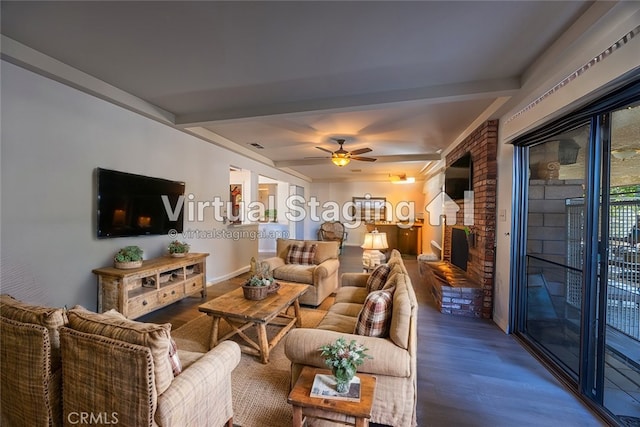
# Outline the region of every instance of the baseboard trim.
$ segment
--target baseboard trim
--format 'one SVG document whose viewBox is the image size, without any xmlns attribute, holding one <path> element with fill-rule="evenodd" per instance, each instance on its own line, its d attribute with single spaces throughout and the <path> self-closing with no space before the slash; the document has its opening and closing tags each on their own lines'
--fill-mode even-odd
<svg viewBox="0 0 640 427">
<path fill-rule="evenodd" d="M 209 278 L 207 281 L 207 287 L 214 285 L 223 281 L 228 280 L 246 272 L 250 271 L 250 265 L 245 265 L 247 266 L 241 267 L 241 268 L 229 273 L 222 276 L 215 277 L 213 278 Z"/>
</svg>

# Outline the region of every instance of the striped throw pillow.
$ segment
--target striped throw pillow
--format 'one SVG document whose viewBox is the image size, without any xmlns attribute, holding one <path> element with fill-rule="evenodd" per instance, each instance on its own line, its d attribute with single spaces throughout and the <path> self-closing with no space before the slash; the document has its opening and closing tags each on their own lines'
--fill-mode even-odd
<svg viewBox="0 0 640 427">
<path fill-rule="evenodd" d="M 376 291 L 369 293 L 358 316 L 354 333 L 360 335 L 375 337 L 386 337 L 389 333 L 392 312 L 393 292 L 395 288 Z"/>
<path fill-rule="evenodd" d="M 377 266 L 369 276 L 367 280 L 366 286 L 367 292 L 377 291 L 383 289 L 385 285 L 391 271 L 391 267 L 386 264 L 381 264 Z"/>
<path fill-rule="evenodd" d="M 292 244 L 289 249 L 286 262 L 288 264 L 313 265 L 317 246 L 316 244 L 307 245 L 303 244 Z"/>
</svg>

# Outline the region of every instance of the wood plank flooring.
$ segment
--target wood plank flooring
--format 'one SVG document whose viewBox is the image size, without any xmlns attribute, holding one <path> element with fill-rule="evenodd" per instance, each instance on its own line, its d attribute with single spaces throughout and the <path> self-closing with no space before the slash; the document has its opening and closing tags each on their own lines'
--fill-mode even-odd
<svg viewBox="0 0 640 427">
<path fill-rule="evenodd" d="M 418 397 L 417 410 L 418 426 L 423 427 L 546 426 L 601 426 L 607 425 L 569 391 L 511 336 L 505 334 L 491 321 L 445 315 L 438 312 L 432 299 L 425 279 L 419 276 L 416 257 L 406 257 L 405 262 L 419 301 L 418 330 Z M 170 322 L 176 328 L 199 314 L 196 307 L 203 302 L 198 298 L 189 298 L 147 315 L 138 320 L 152 322 Z M 341 258 L 341 272 L 360 271 L 361 248 L 357 247 L 345 247 Z M 240 277 L 208 287 L 209 299 L 233 289 L 244 280 Z"/>
</svg>

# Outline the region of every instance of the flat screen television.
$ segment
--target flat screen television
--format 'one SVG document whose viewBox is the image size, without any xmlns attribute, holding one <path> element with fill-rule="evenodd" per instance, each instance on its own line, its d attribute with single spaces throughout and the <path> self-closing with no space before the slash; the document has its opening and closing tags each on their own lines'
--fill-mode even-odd
<svg viewBox="0 0 640 427">
<path fill-rule="evenodd" d="M 184 182 L 168 180 L 105 169 L 97 168 L 97 238 L 104 238 L 130 236 L 167 234 L 170 230 L 183 231 L 183 213 L 184 209 L 180 209 L 178 214 L 177 204 L 181 196 L 184 197 L 185 186 Z M 166 196 L 170 210 L 165 209 L 165 203 L 162 196 Z"/>
<path fill-rule="evenodd" d="M 470 153 L 467 153 L 445 169 L 445 193 L 453 200 L 460 200 L 464 198 L 464 191 L 472 191 L 473 164 Z"/>
</svg>

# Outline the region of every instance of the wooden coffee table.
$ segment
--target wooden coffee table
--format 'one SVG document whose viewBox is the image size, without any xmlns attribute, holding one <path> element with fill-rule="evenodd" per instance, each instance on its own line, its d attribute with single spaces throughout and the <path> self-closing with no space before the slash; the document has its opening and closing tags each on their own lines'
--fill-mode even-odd
<svg viewBox="0 0 640 427">
<path fill-rule="evenodd" d="M 288 400 L 293 409 L 293 427 L 302 427 L 304 420 L 303 411 L 306 416 L 332 420 L 330 413 L 346 416 L 347 422 L 358 427 L 365 427 L 369 425 L 375 392 L 376 380 L 375 376 L 359 373 L 355 373 L 360 379 L 361 383 L 360 402 L 355 402 L 335 399 L 311 397 L 310 394 L 314 379 L 316 374 L 324 374 L 331 375 L 331 371 L 324 369 L 319 369 L 305 366 L 289 395 Z M 336 421 L 344 421 L 337 418 Z"/>
<path fill-rule="evenodd" d="M 245 341 L 247 345 L 240 345 L 242 352 L 260 357 L 262 363 L 268 363 L 270 351 L 284 336 L 294 326 L 301 327 L 301 321 L 299 297 L 308 291 L 309 285 L 298 284 L 278 281 L 281 289 L 262 300 L 257 301 L 245 299 L 241 287 L 198 306 L 199 311 L 203 312 L 212 317 L 213 323 L 210 339 L 210 348 L 215 347 L 219 341 L 225 340 L 237 334 Z M 220 319 L 224 319 L 231 327 L 231 331 L 222 337 L 218 337 Z M 282 326 L 281 330 L 269 341 L 267 335 L 266 328 L 267 324 Z M 244 333 L 245 329 L 255 325 L 258 338 L 257 343 Z M 287 314 L 287 309 L 293 305 L 294 309 L 294 315 Z"/>
</svg>

